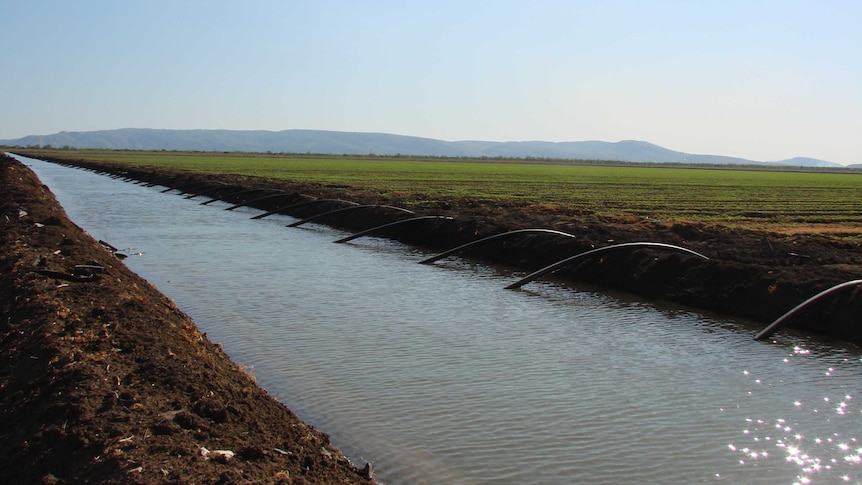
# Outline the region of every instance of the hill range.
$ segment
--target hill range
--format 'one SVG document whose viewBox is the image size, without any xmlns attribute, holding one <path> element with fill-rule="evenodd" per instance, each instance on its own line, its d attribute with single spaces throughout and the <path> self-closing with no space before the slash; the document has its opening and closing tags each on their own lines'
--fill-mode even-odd
<svg viewBox="0 0 862 485">
<path fill-rule="evenodd" d="M 77 148 L 241 152 L 304 153 L 344 155 L 403 155 L 408 156 L 514 158 L 603 160 L 631 162 L 769 165 L 817 167 L 844 167 L 838 163 L 810 158 L 798 157 L 785 160 L 764 162 L 717 155 L 692 154 L 670 150 L 648 142 L 629 140 L 617 142 L 590 141 L 557 142 L 537 141 L 503 142 L 481 141 L 446 141 L 428 138 L 389 134 L 314 130 L 254 131 L 228 130 L 177 130 L 128 128 L 123 129 L 82 132 L 64 132 L 48 135 L 32 135 L 17 139 L 0 140 L 0 145 L 13 147 L 44 146 Z"/>
</svg>

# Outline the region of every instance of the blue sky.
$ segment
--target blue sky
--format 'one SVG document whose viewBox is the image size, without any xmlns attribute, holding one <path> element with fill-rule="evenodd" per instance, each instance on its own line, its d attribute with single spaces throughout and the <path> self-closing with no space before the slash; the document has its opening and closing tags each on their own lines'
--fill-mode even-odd
<svg viewBox="0 0 862 485">
<path fill-rule="evenodd" d="M 0 79 L 0 139 L 50 133 L 136 127 L 180 129 L 316 129 L 391 133 L 451 140 L 525 141 L 644 140 L 676 150 L 772 161 L 803 155 L 845 164 L 862 162 L 862 0 L 776 1 L 693 0 L 501 1 L 302 1 L 92 1 L 0 0 L 2 73 Z"/>
</svg>

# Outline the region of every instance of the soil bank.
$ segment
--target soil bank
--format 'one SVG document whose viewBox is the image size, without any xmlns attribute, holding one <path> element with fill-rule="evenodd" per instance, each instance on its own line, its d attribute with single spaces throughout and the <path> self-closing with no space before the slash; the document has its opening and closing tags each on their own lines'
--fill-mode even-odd
<svg viewBox="0 0 862 485">
<path fill-rule="evenodd" d="M 0 483 L 308 483 L 369 484 L 370 469 L 358 469 L 329 444 L 327 435 L 307 425 L 263 390 L 166 297 L 123 265 L 115 255 L 69 221 L 54 197 L 29 169 L 11 158 L 0 156 L 0 311 L 0 469 Z"/>
</svg>

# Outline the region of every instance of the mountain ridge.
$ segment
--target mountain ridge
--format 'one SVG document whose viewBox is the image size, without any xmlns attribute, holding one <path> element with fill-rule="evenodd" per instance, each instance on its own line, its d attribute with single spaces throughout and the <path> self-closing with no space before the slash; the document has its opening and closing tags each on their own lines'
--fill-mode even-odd
<svg viewBox="0 0 862 485">
<path fill-rule="evenodd" d="M 798 157 L 776 161 L 758 161 L 720 155 L 692 154 L 671 150 L 645 141 L 631 140 L 608 142 L 598 140 L 553 142 L 536 140 L 499 142 L 474 140 L 450 141 L 412 136 L 383 133 L 293 129 L 280 131 L 256 130 L 181 130 L 142 128 L 122 128 L 122 129 L 76 132 L 64 131 L 49 135 L 31 135 L 16 139 L 0 140 L 0 146 L 50 146 L 57 147 L 155 150 L 222 151 L 304 153 L 344 155 L 398 155 L 454 157 L 489 157 L 607 160 L 633 162 L 769 165 L 820 167 L 845 167 L 838 163 L 806 157 Z"/>
</svg>

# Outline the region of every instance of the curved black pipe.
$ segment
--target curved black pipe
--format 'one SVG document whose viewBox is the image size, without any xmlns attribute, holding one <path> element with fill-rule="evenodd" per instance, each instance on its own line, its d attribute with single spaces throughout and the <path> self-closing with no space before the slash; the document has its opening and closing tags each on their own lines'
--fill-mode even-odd
<svg viewBox="0 0 862 485">
<path fill-rule="evenodd" d="M 516 289 L 546 274 L 550 273 L 575 261 L 598 253 L 632 247 L 636 248 L 645 247 L 649 247 L 669 249 L 683 252 L 708 260 L 709 258 L 701 254 L 686 248 L 669 244 L 650 242 L 634 242 L 632 243 L 624 243 L 595 249 L 575 255 L 536 271 L 516 282 L 505 287 L 505 289 Z"/>
<path fill-rule="evenodd" d="M 199 190 L 208 188 L 210 185 L 210 181 L 200 181 L 195 183 L 187 184 L 183 187 L 177 187 L 180 191 L 179 195 L 188 196 L 186 195 L 197 194 Z"/>
<path fill-rule="evenodd" d="M 146 187 L 153 187 L 157 185 L 161 185 L 168 186 L 164 183 L 186 178 L 186 176 L 180 175 L 171 174 L 171 175 L 158 176 L 154 177 L 148 181 L 143 185 Z"/>
<path fill-rule="evenodd" d="M 281 197 L 287 196 L 292 194 L 285 193 L 284 191 L 278 191 L 279 193 L 265 195 L 260 197 L 255 198 L 245 202 L 226 208 L 225 210 L 233 210 L 240 207 L 250 205 L 254 203 L 272 198 Z"/>
<path fill-rule="evenodd" d="M 327 202 L 339 202 L 344 203 L 356 206 L 361 205 L 355 202 L 339 199 L 313 199 L 315 200 L 310 200 L 292 204 L 285 206 L 279 207 L 275 209 L 259 215 L 253 217 L 250 219 L 261 219 L 277 213 L 298 207 L 313 204 Z"/>
<path fill-rule="evenodd" d="M 430 264 L 448 256 L 466 249 L 473 246 L 477 245 L 496 239 L 522 233 L 548 233 L 557 235 L 561 235 L 569 237 L 575 237 L 574 235 L 559 231 L 547 229 L 519 229 L 486 237 L 448 250 L 426 259 L 419 262 L 421 264 Z"/>
<path fill-rule="evenodd" d="M 341 212 L 367 208 L 385 208 L 394 209 L 411 214 L 415 213 L 410 210 L 394 206 L 384 205 L 354 205 L 356 206 L 347 207 L 333 210 L 315 215 L 288 225 L 288 227 L 297 227 L 311 221 L 330 215 Z"/>
<path fill-rule="evenodd" d="M 432 219 L 446 219 L 451 220 L 454 218 L 447 216 L 433 215 L 431 216 L 421 216 L 405 219 L 385 224 L 361 231 L 350 236 L 334 241 L 334 243 L 344 243 L 371 233 L 390 227 L 406 223 Z"/>
<path fill-rule="evenodd" d="M 862 279 L 858 280 L 852 280 L 829 288 L 806 300 L 789 311 L 777 319 L 754 337 L 754 340 L 762 340 L 772 335 L 790 320 L 794 316 L 809 306 L 837 292 L 853 286 L 862 286 Z"/>
<path fill-rule="evenodd" d="M 176 186 L 170 186 L 160 192 L 164 193 L 168 192 L 172 190 L 180 190 L 181 195 L 186 188 L 192 187 L 196 185 L 200 185 L 206 182 L 202 182 L 199 180 L 193 180 L 188 182 L 180 184 Z"/>
<path fill-rule="evenodd" d="M 230 184 L 223 182 L 214 182 L 210 186 L 199 192 L 187 195 L 183 198 L 192 199 L 198 196 L 205 196 L 213 192 L 215 192 L 230 186 Z"/>
<path fill-rule="evenodd" d="M 170 183 L 188 179 L 188 174 L 182 174 L 170 173 L 166 174 L 148 173 L 139 173 L 143 180 L 144 186 L 150 187 L 158 185 L 168 186 L 167 183 Z"/>
<path fill-rule="evenodd" d="M 208 201 L 203 202 L 199 205 L 206 205 L 232 197 L 246 194 L 251 193 L 260 192 L 264 189 L 248 189 L 241 187 L 237 187 L 241 189 L 240 191 L 227 194 L 221 197 L 215 198 Z"/>
</svg>

